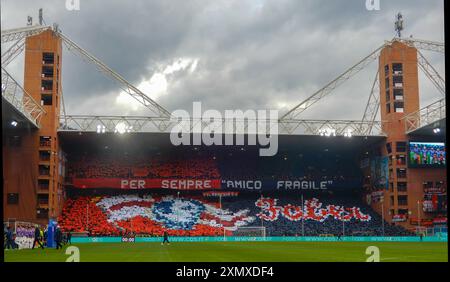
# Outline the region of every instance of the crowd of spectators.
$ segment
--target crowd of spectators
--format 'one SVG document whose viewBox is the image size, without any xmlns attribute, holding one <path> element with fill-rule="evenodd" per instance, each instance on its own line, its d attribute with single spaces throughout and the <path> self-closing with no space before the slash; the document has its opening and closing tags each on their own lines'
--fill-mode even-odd
<svg viewBox="0 0 450 282">
<path fill-rule="evenodd" d="M 200 179 L 216 179 L 221 177 L 214 159 L 209 158 L 195 157 L 186 159 L 151 156 L 140 155 L 118 157 L 114 155 L 81 155 L 79 156 L 73 156 L 69 161 L 68 171 L 67 176 L 74 178 L 169 178 L 178 178 L 189 179 L 193 178 Z"/>
<path fill-rule="evenodd" d="M 380 215 L 371 209 L 368 205 L 361 201 L 356 197 L 331 195 L 323 193 L 318 197 L 323 206 L 332 205 L 346 207 L 359 207 L 362 213 L 370 215 L 371 219 L 368 221 L 362 221 L 355 219 L 345 222 L 329 218 L 322 222 L 312 220 L 296 221 L 292 221 L 284 217 L 280 217 L 275 221 L 264 221 L 263 225 L 266 229 L 266 235 L 271 236 L 306 236 L 310 236 L 333 235 L 333 236 L 342 235 L 355 236 L 360 235 L 383 236 L 382 219 Z M 224 207 L 234 209 L 238 209 L 245 206 L 251 209 L 251 213 L 254 214 L 261 212 L 260 208 L 256 207 L 254 203 L 255 199 L 251 196 L 239 196 L 239 199 L 229 199 L 224 202 Z M 289 204 L 293 205 L 302 206 L 301 196 L 296 195 L 276 194 L 269 197 L 277 199 L 277 205 L 282 206 Z M 384 236 L 407 236 L 412 234 L 401 226 L 389 224 L 385 220 L 384 227 Z M 248 226 L 261 226 L 261 221 L 256 221 Z M 309 198 L 317 196 L 305 197 L 304 201 Z"/>
<path fill-rule="evenodd" d="M 98 199 L 98 197 L 78 197 L 80 198 L 66 200 L 62 211 L 62 215 L 58 218 L 58 222 L 64 232 L 74 232 L 87 233 L 92 236 L 107 236 L 120 235 L 120 231 L 107 221 L 107 216 L 95 203 Z"/>
<path fill-rule="evenodd" d="M 85 196 L 67 200 L 63 209 L 62 216 L 58 219 L 63 232 L 86 232 L 92 236 L 118 236 L 131 233 L 143 236 L 161 236 L 165 230 L 171 236 L 224 236 L 224 228 L 219 228 L 198 221 L 193 227 L 169 228 L 162 223 L 155 219 L 155 215 L 151 210 L 152 205 L 160 201 L 162 196 L 156 194 L 132 195 L 120 196 L 127 201 L 111 201 L 109 196 L 105 197 L 100 196 L 90 197 Z M 318 196 L 323 206 L 332 205 L 347 207 L 358 207 L 363 214 L 370 215 L 370 221 L 362 221 L 354 218 L 346 222 L 332 218 L 328 218 L 322 222 L 313 220 L 293 221 L 281 216 L 274 221 L 261 220 L 257 215 L 263 211 L 254 204 L 261 196 L 257 194 L 246 193 L 236 197 L 222 198 L 220 205 L 217 199 L 204 198 L 198 195 L 184 195 L 182 198 L 193 201 L 201 201 L 217 207 L 221 206 L 224 211 L 232 215 L 244 210 L 249 210 L 248 215 L 255 219 L 245 222 L 244 226 L 249 227 L 265 226 L 266 236 L 320 236 L 326 234 L 336 236 L 340 235 L 353 236 L 361 235 L 380 236 L 407 236 L 412 234 L 400 226 L 384 223 L 384 231 L 381 217 L 367 205 L 355 197 L 322 194 Z M 303 205 L 298 195 L 279 193 L 267 196 L 278 200 L 277 204 L 281 206 L 290 204 L 299 206 Z M 193 216 L 190 212 L 191 207 L 187 206 L 180 213 L 176 220 L 183 221 L 185 216 Z M 113 213 L 120 209 L 120 219 L 110 217 Z M 225 235 L 232 235 L 233 231 L 227 230 Z M 305 200 L 318 195 L 305 196 Z M 105 204 L 106 198 L 109 204 Z"/>
<path fill-rule="evenodd" d="M 308 153 L 297 155 L 287 155 L 279 154 L 273 157 L 265 158 L 263 162 L 256 156 L 250 157 L 246 155 L 227 157 L 218 159 L 219 170 L 223 179 L 233 179 L 246 180 L 259 179 L 294 180 L 345 180 L 358 178 L 362 177 L 360 171 L 353 160 L 335 155 L 325 155 L 309 154 Z"/>
<path fill-rule="evenodd" d="M 166 178 L 189 179 L 218 179 L 241 180 L 259 180 L 263 179 L 286 180 L 307 180 L 322 181 L 326 180 L 347 181 L 362 180 L 362 176 L 354 161 L 334 155 L 310 155 L 284 156 L 282 154 L 262 160 L 257 156 L 244 154 L 231 156 L 225 155 L 216 156 L 210 155 L 199 156 L 194 154 L 186 156 L 137 155 L 93 154 L 71 155 L 68 162 L 67 176 L 74 178 Z"/>
</svg>

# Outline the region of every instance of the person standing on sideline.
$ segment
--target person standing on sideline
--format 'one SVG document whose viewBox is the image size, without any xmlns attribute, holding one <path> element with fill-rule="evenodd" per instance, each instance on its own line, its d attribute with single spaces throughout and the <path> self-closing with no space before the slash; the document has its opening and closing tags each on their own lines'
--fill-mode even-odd
<svg viewBox="0 0 450 282">
<path fill-rule="evenodd" d="M 168 234 L 166 230 L 165 230 L 163 234 L 163 236 L 164 238 L 162 243 L 160 244 L 163 245 L 164 243 L 168 243 L 166 244 L 170 245 L 170 243 L 168 239 Z"/>
<path fill-rule="evenodd" d="M 44 232 L 41 227 L 40 232 L 40 238 L 43 245 L 45 246 Z"/>
<path fill-rule="evenodd" d="M 8 225 L 6 235 L 6 244 L 5 249 L 8 249 L 13 248 L 13 233 L 10 227 Z"/>
<path fill-rule="evenodd" d="M 61 248 L 62 250 L 62 233 L 59 226 L 57 226 L 55 233 L 55 239 L 56 245 L 56 249 L 60 249 Z"/>
<path fill-rule="evenodd" d="M 34 235 L 34 239 L 32 249 L 34 249 L 34 248 L 36 244 L 37 243 L 43 250 L 44 248 L 44 247 L 41 241 L 42 239 L 41 235 L 41 231 L 39 227 L 37 226 L 36 225 Z"/>
<path fill-rule="evenodd" d="M 71 244 L 71 238 L 72 236 L 71 231 L 68 231 L 67 236 L 67 243 L 70 244 Z"/>
<path fill-rule="evenodd" d="M 45 245 L 47 243 L 48 231 L 48 227 L 46 227 L 43 233 L 43 238 Z"/>
</svg>

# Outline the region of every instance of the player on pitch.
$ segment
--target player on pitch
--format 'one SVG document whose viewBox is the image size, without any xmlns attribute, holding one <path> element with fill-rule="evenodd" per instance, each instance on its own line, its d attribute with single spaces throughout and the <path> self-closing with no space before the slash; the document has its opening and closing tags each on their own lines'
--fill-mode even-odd
<svg viewBox="0 0 450 282">
<path fill-rule="evenodd" d="M 163 245 L 164 243 L 168 243 L 166 244 L 170 245 L 170 243 L 168 239 L 168 234 L 166 230 L 164 230 L 163 236 L 164 238 L 162 243 L 160 244 Z"/>
</svg>

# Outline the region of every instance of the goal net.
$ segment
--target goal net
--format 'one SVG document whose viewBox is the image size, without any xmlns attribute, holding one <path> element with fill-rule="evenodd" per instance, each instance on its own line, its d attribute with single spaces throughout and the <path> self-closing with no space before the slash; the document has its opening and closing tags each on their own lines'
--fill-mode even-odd
<svg viewBox="0 0 450 282">
<path fill-rule="evenodd" d="M 244 237 L 266 237 L 266 228 L 261 226 L 257 227 L 239 227 L 235 230 L 232 233 L 233 236 Z"/>
</svg>

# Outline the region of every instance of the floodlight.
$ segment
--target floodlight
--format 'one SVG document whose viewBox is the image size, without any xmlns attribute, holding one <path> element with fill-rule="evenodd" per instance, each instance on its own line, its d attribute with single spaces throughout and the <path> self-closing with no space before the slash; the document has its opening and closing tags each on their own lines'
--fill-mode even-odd
<svg viewBox="0 0 450 282">
<path fill-rule="evenodd" d="M 127 125 L 125 123 L 121 122 L 119 123 L 115 126 L 115 133 L 123 134 L 127 132 Z"/>
<path fill-rule="evenodd" d="M 349 129 L 345 131 L 344 134 L 345 137 L 350 138 L 352 137 L 352 131 L 353 130 Z"/>
</svg>

